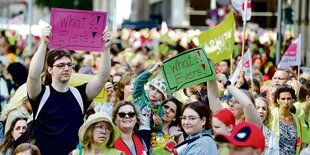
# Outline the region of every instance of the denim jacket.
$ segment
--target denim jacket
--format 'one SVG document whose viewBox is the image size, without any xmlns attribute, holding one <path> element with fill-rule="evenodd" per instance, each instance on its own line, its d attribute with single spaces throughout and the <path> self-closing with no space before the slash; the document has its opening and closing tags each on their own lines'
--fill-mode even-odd
<svg viewBox="0 0 310 155">
<path fill-rule="evenodd" d="M 185 141 L 177 146 L 175 147 L 177 148 L 176 150 L 178 153 L 178 155 L 216 155 L 219 153 L 217 148 L 216 144 L 211 135 L 211 130 L 205 130 L 203 131 L 198 133 L 192 136 L 187 137 Z M 188 143 L 185 142 L 188 141 Z"/>
</svg>

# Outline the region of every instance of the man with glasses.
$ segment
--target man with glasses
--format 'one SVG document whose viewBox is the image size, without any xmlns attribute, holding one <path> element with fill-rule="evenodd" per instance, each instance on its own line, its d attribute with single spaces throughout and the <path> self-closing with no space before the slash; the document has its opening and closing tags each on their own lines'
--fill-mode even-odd
<svg viewBox="0 0 310 155">
<path fill-rule="evenodd" d="M 43 155 L 67 155 L 75 148 L 78 141 L 78 129 L 83 123 L 84 113 L 88 108 L 91 102 L 99 93 L 109 78 L 111 65 L 110 58 L 111 33 L 108 31 L 103 32 L 103 40 L 105 44 L 105 51 L 101 53 L 100 63 L 98 72 L 89 82 L 75 88 L 69 86 L 69 82 L 74 65 L 68 52 L 63 50 L 53 50 L 47 53 L 47 47 L 52 30 L 52 26 L 48 26 L 42 29 L 42 41 L 30 64 L 29 73 L 27 81 L 27 87 L 28 97 L 34 112 L 35 130 L 34 138 Z M 41 72 L 44 68 L 46 58 L 47 68 L 43 84 L 41 81 Z M 46 97 L 45 95 L 46 91 L 50 94 Z M 43 98 L 47 98 L 43 104 Z"/>
</svg>

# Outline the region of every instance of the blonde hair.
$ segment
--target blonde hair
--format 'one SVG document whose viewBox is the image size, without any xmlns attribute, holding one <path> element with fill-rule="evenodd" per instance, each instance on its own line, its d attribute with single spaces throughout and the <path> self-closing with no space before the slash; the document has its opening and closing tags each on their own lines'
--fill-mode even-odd
<svg viewBox="0 0 310 155">
<path fill-rule="evenodd" d="M 124 96 L 124 90 L 125 86 L 129 84 L 130 83 L 132 79 L 136 78 L 136 77 L 133 72 L 128 72 L 123 75 L 122 76 L 120 80 L 117 84 L 117 89 L 115 91 L 115 95 L 116 97 L 114 101 L 114 106 L 118 104 L 120 101 L 125 100 L 127 96 Z"/>
<path fill-rule="evenodd" d="M 266 104 L 267 110 L 267 115 L 265 119 L 264 121 L 263 119 L 263 124 L 269 128 L 270 128 L 270 122 L 272 118 L 270 107 L 269 102 L 263 97 L 258 97 L 255 99 L 256 100 L 254 101 L 261 100 Z"/>
<path fill-rule="evenodd" d="M 310 73 L 302 73 L 300 76 L 300 78 L 303 78 L 307 80 L 308 81 L 310 81 Z"/>
<path fill-rule="evenodd" d="M 14 151 L 12 155 L 17 155 L 18 153 L 22 153 L 29 150 L 31 154 L 32 155 L 41 155 L 40 149 L 36 146 L 34 144 L 28 143 L 23 143 L 19 145 L 18 145 Z"/>
<path fill-rule="evenodd" d="M 86 131 L 86 135 L 85 133 L 80 142 L 80 143 L 83 148 L 90 148 L 90 146 L 93 141 L 93 131 L 95 127 L 96 124 L 100 122 L 102 121 L 99 121 L 99 122 L 95 122 L 88 127 Z M 115 131 L 111 130 L 113 131 L 110 133 L 109 139 L 106 145 L 109 148 L 113 148 L 114 143 L 113 142 L 114 138 L 114 134 L 111 134 Z M 103 121 L 109 124 L 112 129 L 112 125 L 109 122 Z"/>
<path fill-rule="evenodd" d="M 298 99 L 299 99 L 299 95 L 300 89 L 302 86 L 302 85 L 299 81 L 295 80 L 291 80 L 286 83 L 291 86 L 293 86 L 291 87 L 295 90 L 295 94 Z"/>
<path fill-rule="evenodd" d="M 1 116 L 1 120 L 4 121 L 6 120 L 10 112 L 23 106 L 23 105 L 27 100 L 28 102 L 27 91 L 26 84 L 21 85 L 19 88 L 18 88 L 13 96 L 10 100 L 8 107 L 4 110 Z"/>
</svg>

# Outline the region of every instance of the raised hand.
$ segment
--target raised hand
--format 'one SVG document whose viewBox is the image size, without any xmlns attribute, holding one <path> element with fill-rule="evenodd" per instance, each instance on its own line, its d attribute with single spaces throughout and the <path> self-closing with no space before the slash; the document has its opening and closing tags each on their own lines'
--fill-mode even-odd
<svg viewBox="0 0 310 155">
<path fill-rule="evenodd" d="M 44 43 L 48 43 L 50 38 L 52 35 L 52 26 L 48 25 L 48 26 L 43 27 L 41 31 L 42 33 L 42 40 Z"/>
<path fill-rule="evenodd" d="M 152 74 L 153 74 L 160 69 L 160 67 L 164 64 L 162 62 L 158 62 L 152 67 L 154 68 L 151 68 L 149 72 Z"/>
<path fill-rule="evenodd" d="M 112 40 L 112 35 L 110 31 L 106 29 L 107 30 L 104 30 L 102 34 L 103 34 L 102 38 L 104 43 L 105 43 L 105 48 L 109 48 L 111 46 Z"/>
<path fill-rule="evenodd" d="M 221 73 L 218 73 L 216 76 L 217 80 L 223 84 L 225 84 L 227 81 L 227 79 L 225 75 Z"/>
</svg>

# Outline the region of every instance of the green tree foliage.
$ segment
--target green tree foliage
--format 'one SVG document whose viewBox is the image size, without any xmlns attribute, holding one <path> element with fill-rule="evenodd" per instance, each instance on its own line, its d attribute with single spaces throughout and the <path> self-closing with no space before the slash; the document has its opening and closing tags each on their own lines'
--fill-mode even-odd
<svg viewBox="0 0 310 155">
<path fill-rule="evenodd" d="M 57 8 L 64 8 L 71 9 L 88 10 L 92 10 L 93 6 L 93 0 L 36 0 L 35 4 L 42 7 Z"/>
</svg>

